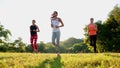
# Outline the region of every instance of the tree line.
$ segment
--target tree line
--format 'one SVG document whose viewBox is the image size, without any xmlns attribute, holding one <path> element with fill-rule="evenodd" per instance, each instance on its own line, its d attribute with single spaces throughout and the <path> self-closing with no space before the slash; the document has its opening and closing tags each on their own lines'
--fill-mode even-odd
<svg viewBox="0 0 120 68">
<path fill-rule="evenodd" d="M 102 22 L 101 20 L 96 21 L 95 23 L 96 23 L 98 28 L 97 37 L 97 48 L 98 52 L 120 52 L 120 47 L 119 49 L 120 43 L 120 8 L 117 4 L 109 14 L 107 19 L 106 20 Z M 0 24 L 0 51 L 3 52 L 32 52 L 32 48 L 30 44 L 27 44 L 22 41 L 22 38 L 17 38 L 19 39 L 14 40 L 14 42 L 9 42 L 9 36 L 11 36 L 12 35 L 10 31 L 10 30 L 4 28 L 4 26 Z M 60 42 L 61 46 L 61 52 L 64 53 L 80 53 L 80 52 L 84 53 L 93 52 L 93 48 L 89 45 L 89 37 L 87 31 L 87 27 L 86 25 L 84 29 L 85 35 L 84 33 L 85 37 L 85 38 L 82 39 L 78 39 L 73 37 L 66 39 L 68 40 L 62 41 Z M 41 41 L 37 44 L 39 49 L 39 52 L 44 53 L 55 53 L 56 51 L 56 47 L 51 44 L 51 42 L 45 43 Z"/>
<path fill-rule="evenodd" d="M 61 46 L 60 45 L 61 51 L 61 53 L 72 53 L 85 52 L 89 52 L 90 50 L 89 51 L 87 45 L 83 43 L 83 39 L 77 39 L 72 37 L 64 41 L 62 41 L 60 42 Z M 25 44 L 22 40 L 22 38 L 19 38 L 13 42 L 7 43 L 3 45 L 0 45 L 0 51 L 3 52 L 33 52 L 33 50 L 30 44 Z M 44 53 L 54 53 L 58 50 L 56 50 L 56 46 L 52 45 L 52 43 L 51 42 L 45 43 L 42 41 L 38 43 L 37 42 L 39 52 Z"/>
</svg>

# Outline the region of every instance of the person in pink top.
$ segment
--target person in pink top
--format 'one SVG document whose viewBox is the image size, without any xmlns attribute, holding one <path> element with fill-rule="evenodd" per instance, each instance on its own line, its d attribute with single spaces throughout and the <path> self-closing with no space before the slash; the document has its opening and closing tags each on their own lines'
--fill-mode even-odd
<svg viewBox="0 0 120 68">
<path fill-rule="evenodd" d="M 88 32 L 90 39 L 90 45 L 94 47 L 94 52 L 96 53 L 97 52 L 96 49 L 96 43 L 97 37 L 96 39 L 97 33 L 97 29 L 98 31 L 97 26 L 98 25 L 94 24 L 94 18 L 90 18 L 90 24 L 88 26 Z"/>
</svg>

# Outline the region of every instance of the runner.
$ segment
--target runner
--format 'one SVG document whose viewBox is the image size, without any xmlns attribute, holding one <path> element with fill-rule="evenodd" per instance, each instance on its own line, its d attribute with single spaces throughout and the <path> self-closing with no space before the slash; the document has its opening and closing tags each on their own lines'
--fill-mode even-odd
<svg viewBox="0 0 120 68">
<path fill-rule="evenodd" d="M 57 56 L 60 56 L 60 27 L 63 27 L 64 25 L 61 19 L 62 18 L 56 17 L 58 16 L 58 12 L 56 11 L 54 11 L 51 18 L 51 27 L 53 28 L 52 35 L 52 44 L 56 46 L 57 48 Z"/>
<path fill-rule="evenodd" d="M 35 23 L 37 22 L 34 20 L 32 20 L 32 25 L 30 27 L 30 32 L 31 36 L 30 39 L 31 45 L 35 53 L 39 52 L 38 51 L 37 42 L 38 37 L 37 32 L 40 32 L 39 28 Z"/>
<path fill-rule="evenodd" d="M 92 17 L 90 20 L 90 24 L 88 26 L 88 32 L 90 39 L 90 45 L 94 47 L 94 52 L 96 53 L 97 52 L 96 49 L 96 42 L 97 30 L 97 25 L 93 23 L 94 21 L 94 19 Z"/>
</svg>

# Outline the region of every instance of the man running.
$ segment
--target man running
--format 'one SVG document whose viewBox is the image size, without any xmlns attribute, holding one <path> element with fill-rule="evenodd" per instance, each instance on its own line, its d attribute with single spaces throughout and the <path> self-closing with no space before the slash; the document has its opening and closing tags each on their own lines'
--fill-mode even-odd
<svg viewBox="0 0 120 68">
<path fill-rule="evenodd" d="M 34 20 L 32 20 L 32 25 L 30 27 L 30 32 L 31 36 L 30 39 L 31 45 L 35 53 L 39 52 L 38 51 L 37 42 L 38 37 L 37 32 L 40 32 L 39 28 L 35 23 L 37 22 Z"/>
</svg>

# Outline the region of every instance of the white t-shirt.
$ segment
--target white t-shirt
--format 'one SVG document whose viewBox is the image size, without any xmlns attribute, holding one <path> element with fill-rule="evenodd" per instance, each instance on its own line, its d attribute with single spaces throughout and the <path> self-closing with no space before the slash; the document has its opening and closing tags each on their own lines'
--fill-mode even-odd
<svg viewBox="0 0 120 68">
<path fill-rule="evenodd" d="M 58 26 L 59 26 L 59 22 L 58 19 L 51 19 L 51 22 L 53 26 L 53 32 L 57 32 L 61 30 L 60 29 L 55 27 Z"/>
</svg>

